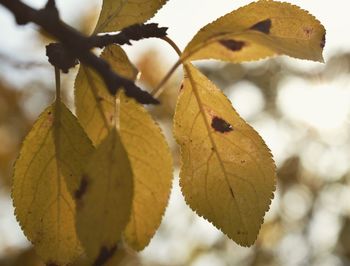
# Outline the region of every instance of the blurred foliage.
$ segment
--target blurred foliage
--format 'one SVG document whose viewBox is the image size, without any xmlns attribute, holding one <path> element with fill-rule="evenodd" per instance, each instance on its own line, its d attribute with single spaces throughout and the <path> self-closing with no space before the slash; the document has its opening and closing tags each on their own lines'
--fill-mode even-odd
<svg viewBox="0 0 350 266">
<path fill-rule="evenodd" d="M 25 132 L 30 126 L 30 122 L 26 116 L 23 109 L 21 105 L 22 99 L 23 94 L 14 90 L 2 83 L 0 78 L 0 143 L 1 141 L 0 150 L 0 184 L 3 183 L 8 186 L 11 182 L 9 177 L 10 177 L 12 171 L 11 167 L 20 146 L 21 140 L 24 136 Z"/>
<path fill-rule="evenodd" d="M 3 266 L 45 266 L 35 252 L 33 248 L 30 248 L 19 251 L 13 252 L 9 255 L 4 258 L 0 258 L 0 265 Z M 109 266 L 139 266 L 140 264 L 139 260 L 136 255 L 134 251 L 129 250 L 121 249 L 118 253 L 115 260 L 114 259 L 114 264 Z M 84 258 L 80 258 L 71 266 L 90 266 L 88 260 Z"/>
<path fill-rule="evenodd" d="M 40 260 L 38 256 L 35 253 L 33 248 L 29 248 L 21 251 L 15 252 L 12 254 L 0 259 L 0 265 L 3 266 L 18 266 L 22 265 L 29 266 L 44 266 L 44 265 Z"/>
</svg>

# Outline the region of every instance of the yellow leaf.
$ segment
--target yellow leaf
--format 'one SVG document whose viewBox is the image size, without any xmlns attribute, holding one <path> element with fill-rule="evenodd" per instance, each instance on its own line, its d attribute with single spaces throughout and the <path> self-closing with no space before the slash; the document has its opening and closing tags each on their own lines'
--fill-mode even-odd
<svg viewBox="0 0 350 266">
<path fill-rule="evenodd" d="M 96 150 L 91 156 L 81 180 L 80 188 L 75 192 L 75 198 L 77 202 L 77 230 L 79 237 L 89 259 L 94 262 L 94 265 L 102 265 L 113 257 L 118 247 L 118 243 L 121 238 L 121 234 L 129 220 L 133 194 L 133 185 L 132 172 L 128 158 L 119 136 L 115 130 L 111 130 L 106 139 L 98 146 Z"/>
<path fill-rule="evenodd" d="M 244 61 L 256 60 L 276 55 L 286 55 L 297 58 L 319 61 L 323 61 L 322 52 L 325 42 L 325 30 L 318 20 L 307 12 L 292 4 L 272 1 L 261 0 L 238 9 L 222 17 L 202 28 L 194 37 L 185 49 L 181 60 L 217 59 L 237 63 Z"/>
<path fill-rule="evenodd" d="M 95 33 L 107 32 L 118 31 L 128 26 L 139 23 L 143 23 L 154 16 L 157 11 L 165 4 L 167 0 L 103 0 L 102 10 L 96 26 Z"/>
<path fill-rule="evenodd" d="M 124 233 L 125 239 L 130 246 L 136 250 L 141 250 L 148 245 L 160 224 L 167 204 L 171 188 L 172 176 L 172 158 L 168 146 L 160 129 L 146 110 L 132 99 L 125 96 L 123 92 L 120 95 L 120 113 L 119 117 L 121 138 L 125 147 L 133 169 L 135 183 L 134 188 L 135 190 L 131 218 Z"/>
<path fill-rule="evenodd" d="M 74 116 L 61 102 L 57 102 L 49 107 L 42 113 L 25 139 L 15 166 L 12 195 L 14 203 L 16 215 L 25 234 L 34 245 L 36 250 L 46 263 L 53 263 L 59 265 L 65 265 L 81 254 L 82 250 L 75 229 L 75 203 L 70 192 L 77 187 L 84 166 L 93 150 L 93 146 L 87 137 Z"/>
<path fill-rule="evenodd" d="M 112 126 L 112 120 L 117 119 L 120 129 L 119 133 L 131 164 L 134 177 L 134 197 L 131 218 L 124 234 L 126 242 L 134 249 L 141 250 L 148 244 L 159 226 L 168 201 L 171 187 L 172 173 L 172 161 L 169 149 L 160 129 L 147 112 L 144 107 L 127 97 L 123 93 L 119 93 L 119 117 L 115 117 L 116 102 L 106 89 L 101 79 L 88 68 L 82 67 L 79 72 L 76 82 L 76 104 L 78 117 L 82 125 L 94 143 L 98 144 Z M 111 63 L 113 69 L 131 79 L 135 78 L 137 72 L 128 60 L 124 51 L 118 46 L 110 46 L 103 52 L 102 57 Z"/>
<path fill-rule="evenodd" d="M 220 90 L 195 68 L 191 65 L 185 65 L 186 76 L 178 101 L 174 121 L 174 131 L 175 137 L 181 148 L 182 165 L 180 175 L 180 184 L 187 203 L 196 212 L 210 221 L 232 239 L 242 246 L 249 246 L 253 244 L 259 231 L 265 213 L 269 207 L 275 186 L 275 166 L 270 153 L 263 140 L 236 112 L 229 101 Z"/>
<path fill-rule="evenodd" d="M 75 81 L 75 100 L 77 116 L 81 124 L 95 145 L 99 144 L 108 134 L 108 129 L 112 127 L 115 114 L 115 99 L 108 91 L 103 80 L 102 80 L 98 74 L 91 69 L 81 64 L 80 68 Z M 107 60 L 111 65 L 112 69 L 122 76 L 131 80 L 136 79 L 137 71 L 130 62 L 127 56 L 120 46 L 112 45 L 105 48 L 100 58 Z"/>
</svg>

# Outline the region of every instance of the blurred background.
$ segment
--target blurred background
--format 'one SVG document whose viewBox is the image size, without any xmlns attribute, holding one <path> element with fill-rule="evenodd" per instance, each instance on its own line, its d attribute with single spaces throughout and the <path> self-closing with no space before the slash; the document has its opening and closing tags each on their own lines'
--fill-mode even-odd
<svg viewBox="0 0 350 266">
<path fill-rule="evenodd" d="M 194 214 L 185 204 L 178 185 L 179 152 L 171 134 L 172 118 L 182 74 L 180 69 L 167 84 L 165 91 L 160 98 L 162 105 L 149 108 L 152 114 L 162 127 L 169 141 L 175 161 L 174 183 L 169 205 L 161 226 L 148 247 L 138 255 L 130 254 L 128 265 L 190 266 L 281 265 L 310 265 L 333 266 L 350 265 L 350 46 L 348 10 L 350 10 L 350 2 L 342 0 L 324 1 L 295 0 L 291 2 L 307 10 L 321 21 L 327 30 L 327 38 L 324 55 L 326 63 L 322 64 L 282 57 L 251 63 L 235 65 L 212 61 L 201 62 L 196 65 L 229 97 L 237 111 L 259 132 L 271 149 L 278 168 L 278 182 L 275 196 L 255 245 L 250 248 L 242 248 L 230 240 L 208 222 Z M 54 72 L 45 57 L 45 46 L 51 39 L 32 24 L 24 27 L 17 26 L 11 14 L 0 5 L 0 266 L 16 265 L 25 266 L 42 265 L 24 236 L 15 219 L 10 194 L 12 166 L 24 137 L 38 115 L 54 98 Z M 182 48 L 200 28 L 220 16 L 250 2 L 246 0 L 171 0 L 151 21 L 169 27 L 168 35 Z M 145 40 L 125 48 L 131 59 L 141 72 L 140 82 L 145 89 L 151 89 L 155 87 L 177 58 L 171 47 L 159 40 Z M 101 4 L 101 0 L 56 0 L 62 19 L 74 27 L 86 33 L 91 33 L 96 21 Z M 73 88 L 77 68 L 61 78 L 65 101 L 74 111 Z M 45 0 L 23 1 L 35 7 L 44 6 Z"/>
</svg>

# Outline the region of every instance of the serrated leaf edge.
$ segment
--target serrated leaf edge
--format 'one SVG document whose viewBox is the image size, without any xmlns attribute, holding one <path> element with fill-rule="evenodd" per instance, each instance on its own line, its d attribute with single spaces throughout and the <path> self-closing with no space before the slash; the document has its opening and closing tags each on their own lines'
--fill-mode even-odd
<svg viewBox="0 0 350 266">
<path fill-rule="evenodd" d="M 269 155 L 269 159 L 273 166 L 273 169 L 275 173 L 274 178 L 274 184 L 271 195 L 270 195 L 269 199 L 269 203 L 266 208 L 261 220 L 259 224 L 258 233 L 259 233 L 264 222 L 264 218 L 266 214 L 269 210 L 273 199 L 274 199 L 274 192 L 276 191 L 277 179 L 276 170 L 277 170 L 275 162 L 272 155 L 271 151 L 262 138 L 259 133 L 238 114 L 233 107 L 232 103 L 227 97 L 224 93 L 221 92 L 229 103 L 230 103 L 232 108 L 237 114 L 246 124 L 250 129 L 254 130 L 262 142 L 263 146 L 266 150 L 267 155 Z M 180 157 L 181 159 L 179 184 L 181 189 L 182 194 L 187 205 L 188 206 L 190 207 L 192 211 L 209 222 L 216 228 L 220 230 L 223 234 L 241 246 L 246 247 L 252 246 L 254 243 L 251 245 L 245 245 L 237 242 L 233 239 L 226 233 L 224 232 L 222 228 L 214 223 L 214 222 L 203 215 L 199 214 L 197 210 L 192 208 L 188 201 L 187 197 L 183 191 L 183 185 L 181 181 L 182 180 L 183 166 L 184 164 L 182 158 L 183 149 L 180 143 L 176 137 L 175 136 L 176 141 L 180 147 Z M 173 127 L 173 135 L 176 136 L 174 129 L 176 127 Z M 179 101 L 178 100 L 175 110 L 177 110 L 177 107 L 179 103 Z M 254 241 L 254 242 L 257 240 L 258 234 L 257 235 Z M 196 99 L 197 103 L 199 102 Z M 191 86 L 193 86 L 192 84 L 191 82 Z"/>
</svg>

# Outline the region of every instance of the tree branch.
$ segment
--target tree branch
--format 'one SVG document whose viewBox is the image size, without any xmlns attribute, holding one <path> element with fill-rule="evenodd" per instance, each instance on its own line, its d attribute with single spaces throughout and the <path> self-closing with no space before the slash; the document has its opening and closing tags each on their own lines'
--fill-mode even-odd
<svg viewBox="0 0 350 266">
<path fill-rule="evenodd" d="M 24 25 L 30 22 L 37 24 L 60 41 L 66 51 L 71 57 L 71 59 L 78 58 L 83 63 L 94 69 L 103 79 L 111 94 L 115 95 L 119 88 L 123 87 L 127 96 L 135 98 L 139 102 L 145 104 L 155 104 L 160 103 L 147 92 L 142 90 L 134 84 L 134 82 L 120 76 L 112 70 L 109 64 L 104 60 L 98 57 L 89 50 L 96 45 L 100 47 L 109 44 L 107 40 L 112 41 L 112 37 L 97 36 L 87 37 L 60 20 L 58 11 L 54 0 L 49 0 L 44 8 L 40 9 L 34 9 L 18 0 L 0 0 L 0 3 L 12 12 L 15 17 L 16 21 L 19 25 Z"/>
<path fill-rule="evenodd" d="M 128 27 L 124 29 L 119 33 L 115 34 L 109 34 L 94 36 L 90 37 L 92 41 L 93 46 L 102 48 L 103 47 L 113 43 L 117 44 L 122 45 L 126 44 L 131 45 L 130 41 L 132 40 L 137 41 L 146 38 L 162 38 L 167 35 L 166 30 L 167 32 L 167 27 L 158 27 L 158 23 L 151 23 L 149 24 L 136 24 Z"/>
</svg>

